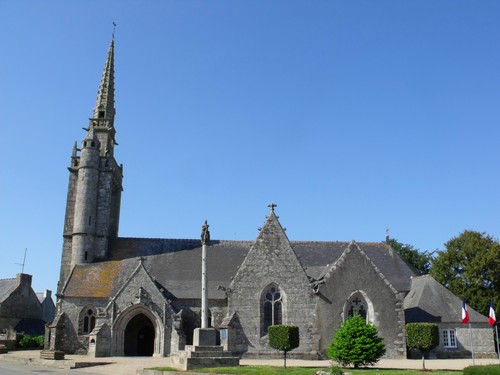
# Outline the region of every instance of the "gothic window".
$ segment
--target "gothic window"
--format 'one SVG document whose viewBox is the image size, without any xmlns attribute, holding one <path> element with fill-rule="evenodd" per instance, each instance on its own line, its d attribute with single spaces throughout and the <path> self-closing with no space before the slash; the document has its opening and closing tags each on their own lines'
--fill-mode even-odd
<svg viewBox="0 0 500 375">
<path fill-rule="evenodd" d="M 359 315 L 362 317 L 366 320 L 367 316 L 367 305 L 363 298 L 359 295 L 356 295 L 350 302 L 348 305 L 347 314 L 348 319 L 354 315 Z"/>
<path fill-rule="evenodd" d="M 80 316 L 80 333 L 83 334 L 87 334 L 91 333 L 95 326 L 96 322 L 96 313 L 94 308 L 93 307 L 89 307 L 87 306 L 81 311 Z"/>
<path fill-rule="evenodd" d="M 282 293 L 279 287 L 273 284 L 267 287 L 264 291 L 262 295 L 261 302 L 261 307 L 262 311 L 261 315 L 262 325 L 262 333 L 263 335 L 267 334 L 267 330 L 270 325 L 281 325 L 283 322 L 283 298 Z"/>
</svg>

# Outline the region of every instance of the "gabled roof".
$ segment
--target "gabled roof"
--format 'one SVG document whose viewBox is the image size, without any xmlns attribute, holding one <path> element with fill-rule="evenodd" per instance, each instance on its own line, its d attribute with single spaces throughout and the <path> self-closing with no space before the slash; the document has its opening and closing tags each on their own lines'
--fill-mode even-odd
<svg viewBox="0 0 500 375">
<path fill-rule="evenodd" d="M 401 256 L 386 244 L 381 242 L 377 243 L 365 242 L 355 243 L 366 255 L 380 271 L 396 290 L 401 291 L 408 291 L 410 288 L 410 278 L 416 275 L 412 268 L 407 264 Z M 315 279 L 321 278 L 334 263 L 339 259 L 342 254 L 348 247 L 351 242 L 292 242 L 292 246 L 307 274 Z"/>
<path fill-rule="evenodd" d="M 197 299 L 201 297 L 201 241 L 193 239 L 158 239 L 136 238 L 116 238 L 111 244 L 112 258 L 109 260 L 76 266 L 73 271 L 63 292 L 67 297 L 83 297 L 106 298 L 112 297 L 137 266 L 139 257 L 144 257 L 144 266 L 157 283 L 175 297 L 183 299 Z M 234 241 L 212 240 L 207 250 L 208 299 L 223 299 L 226 295 L 217 286 L 229 286 L 238 269 L 247 255 L 254 241 Z M 307 275 L 315 279 L 320 278 L 327 268 L 335 262 L 349 245 L 349 242 L 333 242 L 289 241 Z M 400 256 L 384 243 L 356 243 L 397 290 L 406 291 L 410 290 L 410 278 L 416 275 Z"/>
<path fill-rule="evenodd" d="M 439 283 L 430 275 L 425 276 L 415 277 L 411 280 L 411 289 L 404 301 L 404 305 L 406 322 L 452 322 L 454 323 L 461 322 L 462 300 Z M 471 323 L 484 323 L 488 321 L 487 317 L 468 307 L 468 310 Z"/>
<path fill-rule="evenodd" d="M 13 279 L 0 279 L 0 303 L 4 302 L 16 288 L 18 285 L 17 279 L 15 278 L 11 278 Z"/>
</svg>

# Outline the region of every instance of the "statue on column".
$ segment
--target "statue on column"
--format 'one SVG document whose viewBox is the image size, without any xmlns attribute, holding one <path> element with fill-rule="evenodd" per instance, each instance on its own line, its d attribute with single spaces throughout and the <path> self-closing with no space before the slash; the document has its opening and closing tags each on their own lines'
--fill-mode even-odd
<svg viewBox="0 0 500 375">
<path fill-rule="evenodd" d="M 208 229 L 209 227 L 209 226 L 206 219 L 205 222 L 202 226 L 201 239 L 202 244 L 204 245 L 208 245 L 210 241 L 210 233 Z"/>
</svg>

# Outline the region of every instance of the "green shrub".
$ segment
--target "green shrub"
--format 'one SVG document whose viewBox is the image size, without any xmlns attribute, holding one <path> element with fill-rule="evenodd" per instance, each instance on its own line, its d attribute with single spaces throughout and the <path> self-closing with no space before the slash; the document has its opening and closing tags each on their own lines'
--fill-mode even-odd
<svg viewBox="0 0 500 375">
<path fill-rule="evenodd" d="M 381 338 L 378 337 L 378 329 L 371 323 L 366 323 L 365 319 L 358 315 L 354 315 L 343 323 L 335 334 L 328 348 L 328 357 L 344 366 L 352 365 L 356 368 L 360 366 L 373 365 L 385 354 L 385 346 Z"/>
<path fill-rule="evenodd" d="M 269 344 L 272 348 L 284 351 L 284 366 L 286 369 L 286 356 L 287 352 L 292 350 L 298 347 L 300 343 L 299 333 L 299 329 L 297 326 L 287 325 L 274 325 L 268 327 L 269 340 Z"/>
<path fill-rule="evenodd" d="M 500 365 L 486 365 L 484 366 L 471 366 L 464 368 L 463 373 L 465 375 L 500 375 Z"/>
<path fill-rule="evenodd" d="M 42 335 L 38 336 L 34 336 L 26 335 L 20 334 L 22 335 L 18 335 L 18 340 L 17 347 L 22 349 L 39 348 L 43 347 L 44 343 L 44 336 Z"/>
</svg>

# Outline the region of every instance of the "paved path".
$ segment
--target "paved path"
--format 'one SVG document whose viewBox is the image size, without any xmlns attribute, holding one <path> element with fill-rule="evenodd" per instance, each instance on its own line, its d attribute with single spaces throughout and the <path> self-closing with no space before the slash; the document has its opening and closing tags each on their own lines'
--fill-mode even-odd
<svg viewBox="0 0 500 375">
<path fill-rule="evenodd" d="M 42 365 L 56 367 L 68 367 L 76 362 L 105 362 L 106 364 L 78 369 L 78 373 L 125 375 L 136 375 L 138 370 L 152 367 L 165 366 L 169 366 L 169 358 L 149 357 L 121 357 L 93 358 L 85 356 L 71 355 L 66 355 L 66 361 L 51 361 L 39 359 L 40 351 L 15 351 L 5 354 L 0 354 L 0 361 L 10 361 L 23 362 L 27 365 Z M 441 369 L 460 370 L 473 364 L 471 359 L 459 359 L 457 360 L 426 360 L 426 369 Z M 383 359 L 374 367 L 383 368 L 410 369 L 420 369 L 422 364 L 420 360 L 401 360 Z M 330 361 L 310 361 L 289 359 L 286 366 L 317 367 L 330 367 Z M 279 359 L 266 360 L 264 359 L 241 359 L 241 365 L 260 365 L 283 366 L 283 360 Z M 500 364 L 499 359 L 476 359 L 475 364 Z"/>
</svg>

